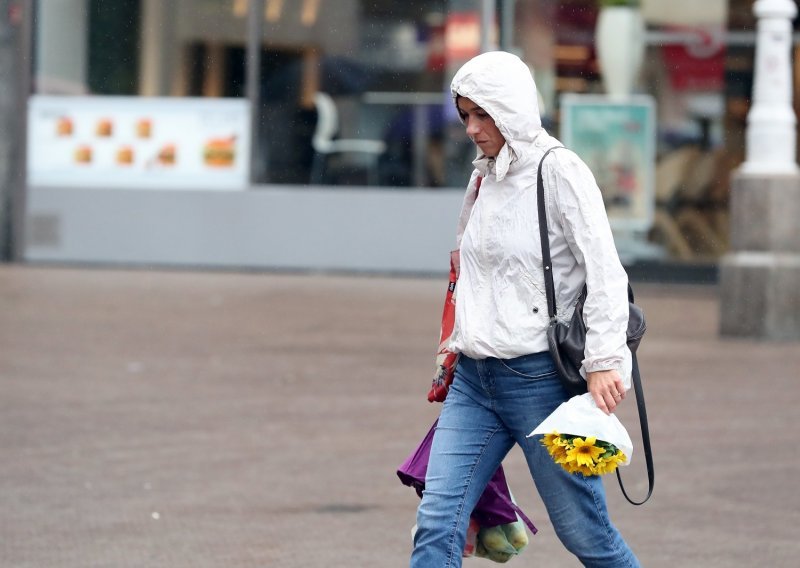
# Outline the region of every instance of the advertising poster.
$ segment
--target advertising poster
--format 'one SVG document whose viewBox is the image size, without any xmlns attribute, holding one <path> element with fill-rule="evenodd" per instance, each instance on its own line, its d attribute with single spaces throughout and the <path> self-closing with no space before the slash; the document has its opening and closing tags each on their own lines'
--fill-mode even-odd
<svg viewBox="0 0 800 568">
<path fill-rule="evenodd" d="M 247 188 L 250 156 L 250 119 L 248 102 L 243 99 L 115 97 L 74 97 L 32 96 L 29 103 L 28 184 L 35 186 L 56 186 L 109 188 L 242 189 Z"/>
<path fill-rule="evenodd" d="M 652 226 L 654 209 L 655 123 L 655 107 L 652 97 L 645 95 L 637 95 L 623 101 L 616 101 L 603 96 L 566 94 L 562 98 L 561 142 L 580 156 L 592 171 L 601 190 L 612 227 L 621 230 L 647 230 Z"/>
</svg>

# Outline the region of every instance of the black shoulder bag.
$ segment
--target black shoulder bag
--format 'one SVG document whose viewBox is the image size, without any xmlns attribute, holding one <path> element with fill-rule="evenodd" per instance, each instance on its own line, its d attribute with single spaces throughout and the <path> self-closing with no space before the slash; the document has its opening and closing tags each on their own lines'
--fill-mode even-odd
<svg viewBox="0 0 800 568">
<path fill-rule="evenodd" d="M 587 393 L 587 382 L 579 373 L 584 357 L 586 337 L 586 328 L 583 316 L 583 306 L 588 292 L 585 284 L 575 306 L 571 320 L 567 322 L 558 322 L 550 251 L 542 168 L 543 161 L 552 150 L 564 147 L 556 146 L 546 151 L 539 164 L 537 174 L 537 200 L 542 257 L 547 305 L 550 322 L 547 332 L 549 349 L 562 383 L 571 396 Z M 628 283 L 629 317 L 627 333 L 627 344 L 632 354 L 632 381 L 636 398 L 642 434 L 642 440 L 647 468 L 649 486 L 647 496 L 640 502 L 633 501 L 626 493 L 618 468 L 616 472 L 622 493 L 629 502 L 635 505 L 640 505 L 646 502 L 652 494 L 654 483 L 654 471 L 645 403 L 636 353 L 639 344 L 646 330 L 646 324 L 643 312 L 634 302 L 632 287 Z"/>
</svg>

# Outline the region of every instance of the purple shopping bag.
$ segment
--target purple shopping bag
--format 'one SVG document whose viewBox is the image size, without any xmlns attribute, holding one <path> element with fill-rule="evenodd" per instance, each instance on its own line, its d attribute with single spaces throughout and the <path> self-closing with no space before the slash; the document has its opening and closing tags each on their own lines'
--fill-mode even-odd
<svg viewBox="0 0 800 568">
<path fill-rule="evenodd" d="M 495 473 L 488 484 L 471 515 L 481 527 L 492 527 L 517 521 L 517 515 L 529 528 L 533 534 L 537 534 L 537 529 L 532 522 L 512 500 L 506 479 L 501 465 Z M 421 498 L 425 483 L 425 478 L 433 437 L 438 421 L 437 420 L 416 449 L 397 470 L 397 474 L 403 484 L 414 488 Z"/>
</svg>

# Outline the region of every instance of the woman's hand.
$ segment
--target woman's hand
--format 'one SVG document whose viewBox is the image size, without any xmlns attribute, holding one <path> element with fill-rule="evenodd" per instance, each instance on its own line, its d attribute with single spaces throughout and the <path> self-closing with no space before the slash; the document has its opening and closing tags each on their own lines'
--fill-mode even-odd
<svg viewBox="0 0 800 568">
<path fill-rule="evenodd" d="M 625 389 L 620 375 L 617 370 L 604 370 L 587 373 L 587 378 L 588 390 L 591 394 L 597 406 L 607 414 L 613 413 L 618 403 L 625 398 Z"/>
</svg>

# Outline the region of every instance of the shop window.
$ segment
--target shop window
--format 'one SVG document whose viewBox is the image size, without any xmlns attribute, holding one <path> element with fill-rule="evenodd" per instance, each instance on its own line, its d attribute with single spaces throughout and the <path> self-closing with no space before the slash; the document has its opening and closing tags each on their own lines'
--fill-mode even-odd
<svg viewBox="0 0 800 568">
<path fill-rule="evenodd" d="M 261 152 L 256 182 L 294 184 L 408 186 L 444 186 L 442 110 L 447 100 L 444 90 L 443 26 L 448 3 L 444 0 L 395 2 L 388 0 L 299 0 L 295 2 L 265 1 L 261 80 L 261 102 L 258 138 Z"/>
<path fill-rule="evenodd" d="M 456 43 L 468 54 L 477 53 L 478 0 L 407 0 L 263 0 L 263 34 L 257 98 L 249 141 L 256 144 L 247 176 L 249 183 L 408 186 L 447 186 L 444 164 L 444 114 L 449 105 L 445 73 L 445 28 L 449 26 Z M 248 19 L 253 15 L 248 0 L 37 0 L 35 13 L 34 94 L 45 96 L 137 96 L 150 98 L 243 99 L 247 96 Z M 63 128 L 46 124 L 54 111 L 41 110 L 36 119 L 53 142 L 65 146 L 67 138 L 99 136 L 94 117 L 90 127 L 62 117 Z M 353 144 L 333 144 L 335 153 L 315 150 L 314 135 L 320 123 L 318 100 L 330 100 L 337 127 L 333 141 L 348 140 Z M 82 147 L 70 150 L 70 169 L 81 163 L 85 173 L 98 164 L 99 149 L 82 140 Z M 142 152 L 130 152 L 127 146 L 119 159 L 125 164 L 137 163 Z M 119 128 L 101 137 L 104 146 L 116 139 Z M 68 115 L 70 103 L 60 103 L 58 113 Z M 244 146 L 236 155 L 251 154 Z"/>
<path fill-rule="evenodd" d="M 653 259 L 677 259 L 693 262 L 714 262 L 727 248 L 727 197 L 731 172 L 744 159 L 744 133 L 752 86 L 753 31 L 752 0 L 734 0 L 727 2 L 716 1 L 707 3 L 681 2 L 681 10 L 667 9 L 653 1 L 639 3 L 647 26 L 645 63 L 634 92 L 653 96 L 657 114 L 654 221 L 647 235 Z M 595 50 L 595 29 L 599 6 L 598 0 L 518 0 L 515 4 L 515 47 L 533 69 L 544 104 L 544 124 L 556 135 L 561 131 L 561 96 L 574 93 L 604 95 L 602 77 Z"/>
<path fill-rule="evenodd" d="M 88 88 L 91 93 L 110 95 L 135 95 L 138 91 L 139 44 L 140 40 L 140 16 L 141 4 L 140 0 L 119 0 L 112 2 L 97 0 L 90 0 L 88 6 Z"/>
<path fill-rule="evenodd" d="M 236 0 L 114 0 L 39 0 L 36 4 L 34 86 L 34 93 L 57 95 L 118 95 L 232 97 L 244 96 L 244 48 L 246 41 L 246 21 L 236 15 Z"/>
</svg>

